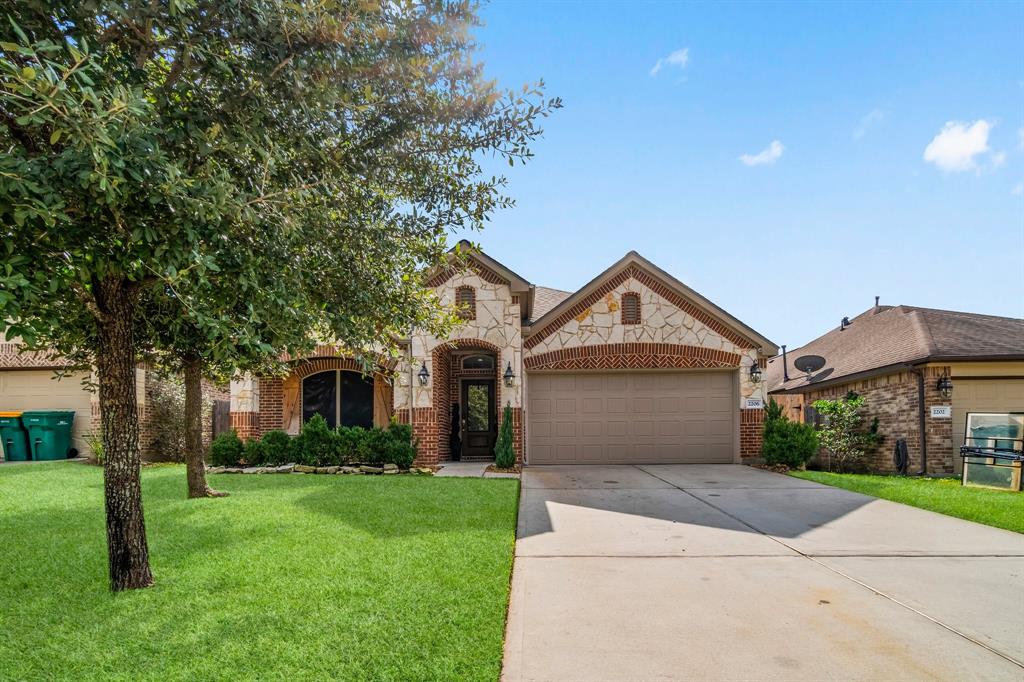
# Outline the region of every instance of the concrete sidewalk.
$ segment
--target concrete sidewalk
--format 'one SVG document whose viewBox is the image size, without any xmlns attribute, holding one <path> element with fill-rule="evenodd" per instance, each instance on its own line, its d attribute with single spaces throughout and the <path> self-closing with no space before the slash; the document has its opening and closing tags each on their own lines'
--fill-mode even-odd
<svg viewBox="0 0 1024 682">
<path fill-rule="evenodd" d="M 503 679 L 517 680 L 776 679 L 781 680 L 1024 679 L 1024 536 L 748 467 L 724 465 L 661 465 L 657 466 L 533 467 L 524 472 Z"/>
</svg>

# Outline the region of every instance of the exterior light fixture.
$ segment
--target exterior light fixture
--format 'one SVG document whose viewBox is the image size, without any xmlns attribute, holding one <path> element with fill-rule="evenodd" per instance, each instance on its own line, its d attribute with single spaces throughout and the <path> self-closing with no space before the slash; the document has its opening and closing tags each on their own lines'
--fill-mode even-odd
<svg viewBox="0 0 1024 682">
<path fill-rule="evenodd" d="M 424 360 L 418 373 L 419 382 L 421 386 L 426 386 L 428 382 L 430 374 L 426 367 Z"/>
<path fill-rule="evenodd" d="M 951 397 L 953 388 L 953 383 L 948 375 L 944 375 L 937 380 L 936 388 L 943 398 L 948 399 Z"/>
<path fill-rule="evenodd" d="M 752 364 L 750 368 L 749 374 L 750 382 L 756 384 L 761 382 L 762 376 L 762 371 L 756 359 Z"/>
<path fill-rule="evenodd" d="M 514 382 L 515 376 L 511 366 L 511 362 L 509 361 L 506 369 L 503 374 L 505 386 L 509 387 L 513 386 Z"/>
</svg>

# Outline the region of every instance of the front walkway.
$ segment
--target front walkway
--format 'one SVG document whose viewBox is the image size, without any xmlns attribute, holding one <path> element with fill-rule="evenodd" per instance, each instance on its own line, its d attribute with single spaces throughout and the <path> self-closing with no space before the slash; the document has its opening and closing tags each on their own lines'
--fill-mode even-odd
<svg viewBox="0 0 1024 682">
<path fill-rule="evenodd" d="M 532 467 L 524 471 L 503 677 L 507 680 L 646 680 L 655 679 L 768 680 L 1023 679 L 1024 666 L 1024 536 L 802 480 L 735 465 Z"/>
</svg>

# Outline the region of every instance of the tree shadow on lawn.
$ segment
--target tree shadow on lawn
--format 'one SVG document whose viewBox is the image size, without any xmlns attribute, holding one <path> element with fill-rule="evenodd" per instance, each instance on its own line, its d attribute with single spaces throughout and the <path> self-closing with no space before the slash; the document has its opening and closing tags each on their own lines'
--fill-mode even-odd
<svg viewBox="0 0 1024 682">
<path fill-rule="evenodd" d="M 518 481 L 507 479 L 491 479 L 359 476 L 342 478 L 341 485 L 324 485 L 298 499 L 296 504 L 313 513 L 326 516 L 379 538 L 480 531 L 489 532 L 514 532 L 518 502 Z"/>
</svg>

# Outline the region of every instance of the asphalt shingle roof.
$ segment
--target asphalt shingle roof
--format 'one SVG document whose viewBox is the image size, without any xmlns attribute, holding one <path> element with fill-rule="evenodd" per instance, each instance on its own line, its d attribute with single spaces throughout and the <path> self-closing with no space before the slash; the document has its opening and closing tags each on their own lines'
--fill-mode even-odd
<svg viewBox="0 0 1024 682">
<path fill-rule="evenodd" d="M 573 294 L 569 292 L 541 286 L 535 286 L 532 316 L 534 320 L 538 319 L 555 307 L 567 298 Z"/>
<path fill-rule="evenodd" d="M 1019 319 L 901 305 L 872 308 L 854 318 L 844 330 L 837 327 L 804 346 L 787 352 L 787 367 L 790 380 L 784 383 L 781 355 L 770 359 L 765 374 L 769 391 L 797 389 L 893 365 L 941 359 L 1024 359 L 1024 319 Z M 825 365 L 809 383 L 805 374 L 794 368 L 793 362 L 802 355 L 819 355 L 826 359 Z"/>
</svg>

